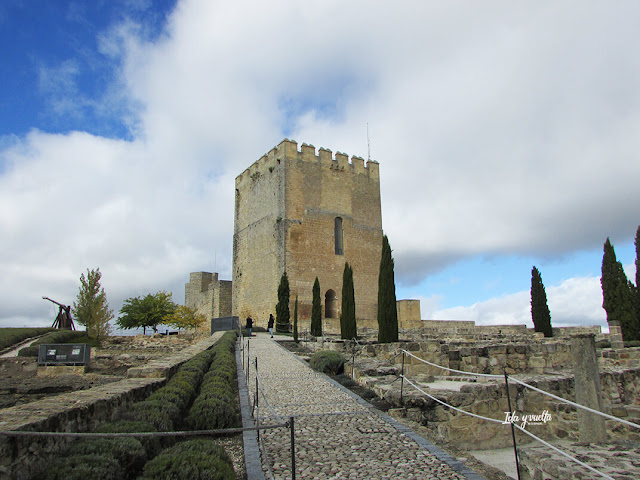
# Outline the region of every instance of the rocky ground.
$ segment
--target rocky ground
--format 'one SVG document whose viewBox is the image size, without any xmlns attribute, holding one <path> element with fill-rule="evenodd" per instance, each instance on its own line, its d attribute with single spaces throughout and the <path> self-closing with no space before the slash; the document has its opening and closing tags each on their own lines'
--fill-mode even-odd
<svg viewBox="0 0 640 480">
<path fill-rule="evenodd" d="M 151 360 L 167 356 L 192 344 L 195 338 L 183 336 L 145 336 L 140 335 L 128 337 L 109 337 L 100 348 L 93 348 L 91 354 L 91 363 L 87 366 L 85 375 L 63 375 L 52 377 L 37 377 L 37 359 L 33 357 L 0 358 L 0 409 L 39 400 L 46 397 L 90 388 L 121 380 L 129 368 L 147 364 Z"/>
</svg>

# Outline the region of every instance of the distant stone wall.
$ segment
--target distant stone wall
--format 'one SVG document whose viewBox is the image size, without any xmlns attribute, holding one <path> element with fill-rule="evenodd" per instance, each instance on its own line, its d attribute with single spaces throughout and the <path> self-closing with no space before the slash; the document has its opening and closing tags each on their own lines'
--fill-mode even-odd
<svg viewBox="0 0 640 480">
<path fill-rule="evenodd" d="M 192 272 L 190 275 L 190 281 L 185 286 L 185 305 L 195 309 L 209 320 L 215 318 L 230 316 L 232 308 L 232 281 L 218 280 L 218 273 L 202 272 Z"/>
<path fill-rule="evenodd" d="M 495 344 L 475 342 L 449 342 L 445 340 L 427 340 L 411 342 L 401 342 L 385 344 L 369 343 L 364 344 L 359 355 L 398 365 L 402 363 L 402 349 L 406 350 L 416 357 L 405 355 L 405 368 L 408 376 L 420 374 L 442 376 L 454 376 L 458 375 L 441 368 L 426 364 L 421 359 L 440 366 L 466 372 L 502 375 L 506 369 L 507 374 L 540 374 L 560 372 L 570 369 L 572 365 L 571 346 L 568 338 L 562 340 L 558 339 L 550 339 L 521 343 Z M 597 357 L 600 368 L 634 368 L 640 366 L 640 347 L 619 349 L 597 349 Z M 331 349 L 345 352 L 350 343 L 341 341 L 328 341 L 326 342 L 309 342 L 309 346 L 312 350 Z"/>
</svg>

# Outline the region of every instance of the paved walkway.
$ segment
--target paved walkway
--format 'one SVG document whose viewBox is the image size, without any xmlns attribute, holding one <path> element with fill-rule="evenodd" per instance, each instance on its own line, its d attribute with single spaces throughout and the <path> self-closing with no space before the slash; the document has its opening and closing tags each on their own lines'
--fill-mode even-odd
<svg viewBox="0 0 640 480">
<path fill-rule="evenodd" d="M 459 479 L 478 480 L 482 478 L 463 464 L 387 416 L 324 375 L 319 374 L 271 339 L 268 334 L 259 333 L 250 339 L 249 352 L 251 368 L 248 388 L 252 399 L 256 390 L 254 360 L 257 356 L 260 382 L 265 397 L 259 399 L 259 416 L 263 424 L 273 424 L 282 421 L 276 416 L 295 417 L 295 446 L 296 478 L 347 479 Z M 262 456 L 262 469 L 266 478 L 291 479 L 290 429 L 262 430 L 261 435 L 266 451 Z"/>
</svg>

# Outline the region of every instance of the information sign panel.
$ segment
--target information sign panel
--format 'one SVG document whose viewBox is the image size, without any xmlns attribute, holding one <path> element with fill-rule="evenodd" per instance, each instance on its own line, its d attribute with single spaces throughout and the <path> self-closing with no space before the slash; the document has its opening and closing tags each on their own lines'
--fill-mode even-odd
<svg viewBox="0 0 640 480">
<path fill-rule="evenodd" d="M 43 344 L 39 346 L 38 365 L 85 365 L 89 363 L 90 355 L 90 344 Z"/>
</svg>

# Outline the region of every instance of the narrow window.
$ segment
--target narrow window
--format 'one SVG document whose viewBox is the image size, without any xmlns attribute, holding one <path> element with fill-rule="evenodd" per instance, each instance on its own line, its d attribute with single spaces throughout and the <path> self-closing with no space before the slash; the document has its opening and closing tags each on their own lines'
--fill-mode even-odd
<svg viewBox="0 0 640 480">
<path fill-rule="evenodd" d="M 344 255 L 343 240 L 342 218 L 336 216 L 335 221 L 334 231 L 335 245 L 335 255 Z"/>
</svg>

